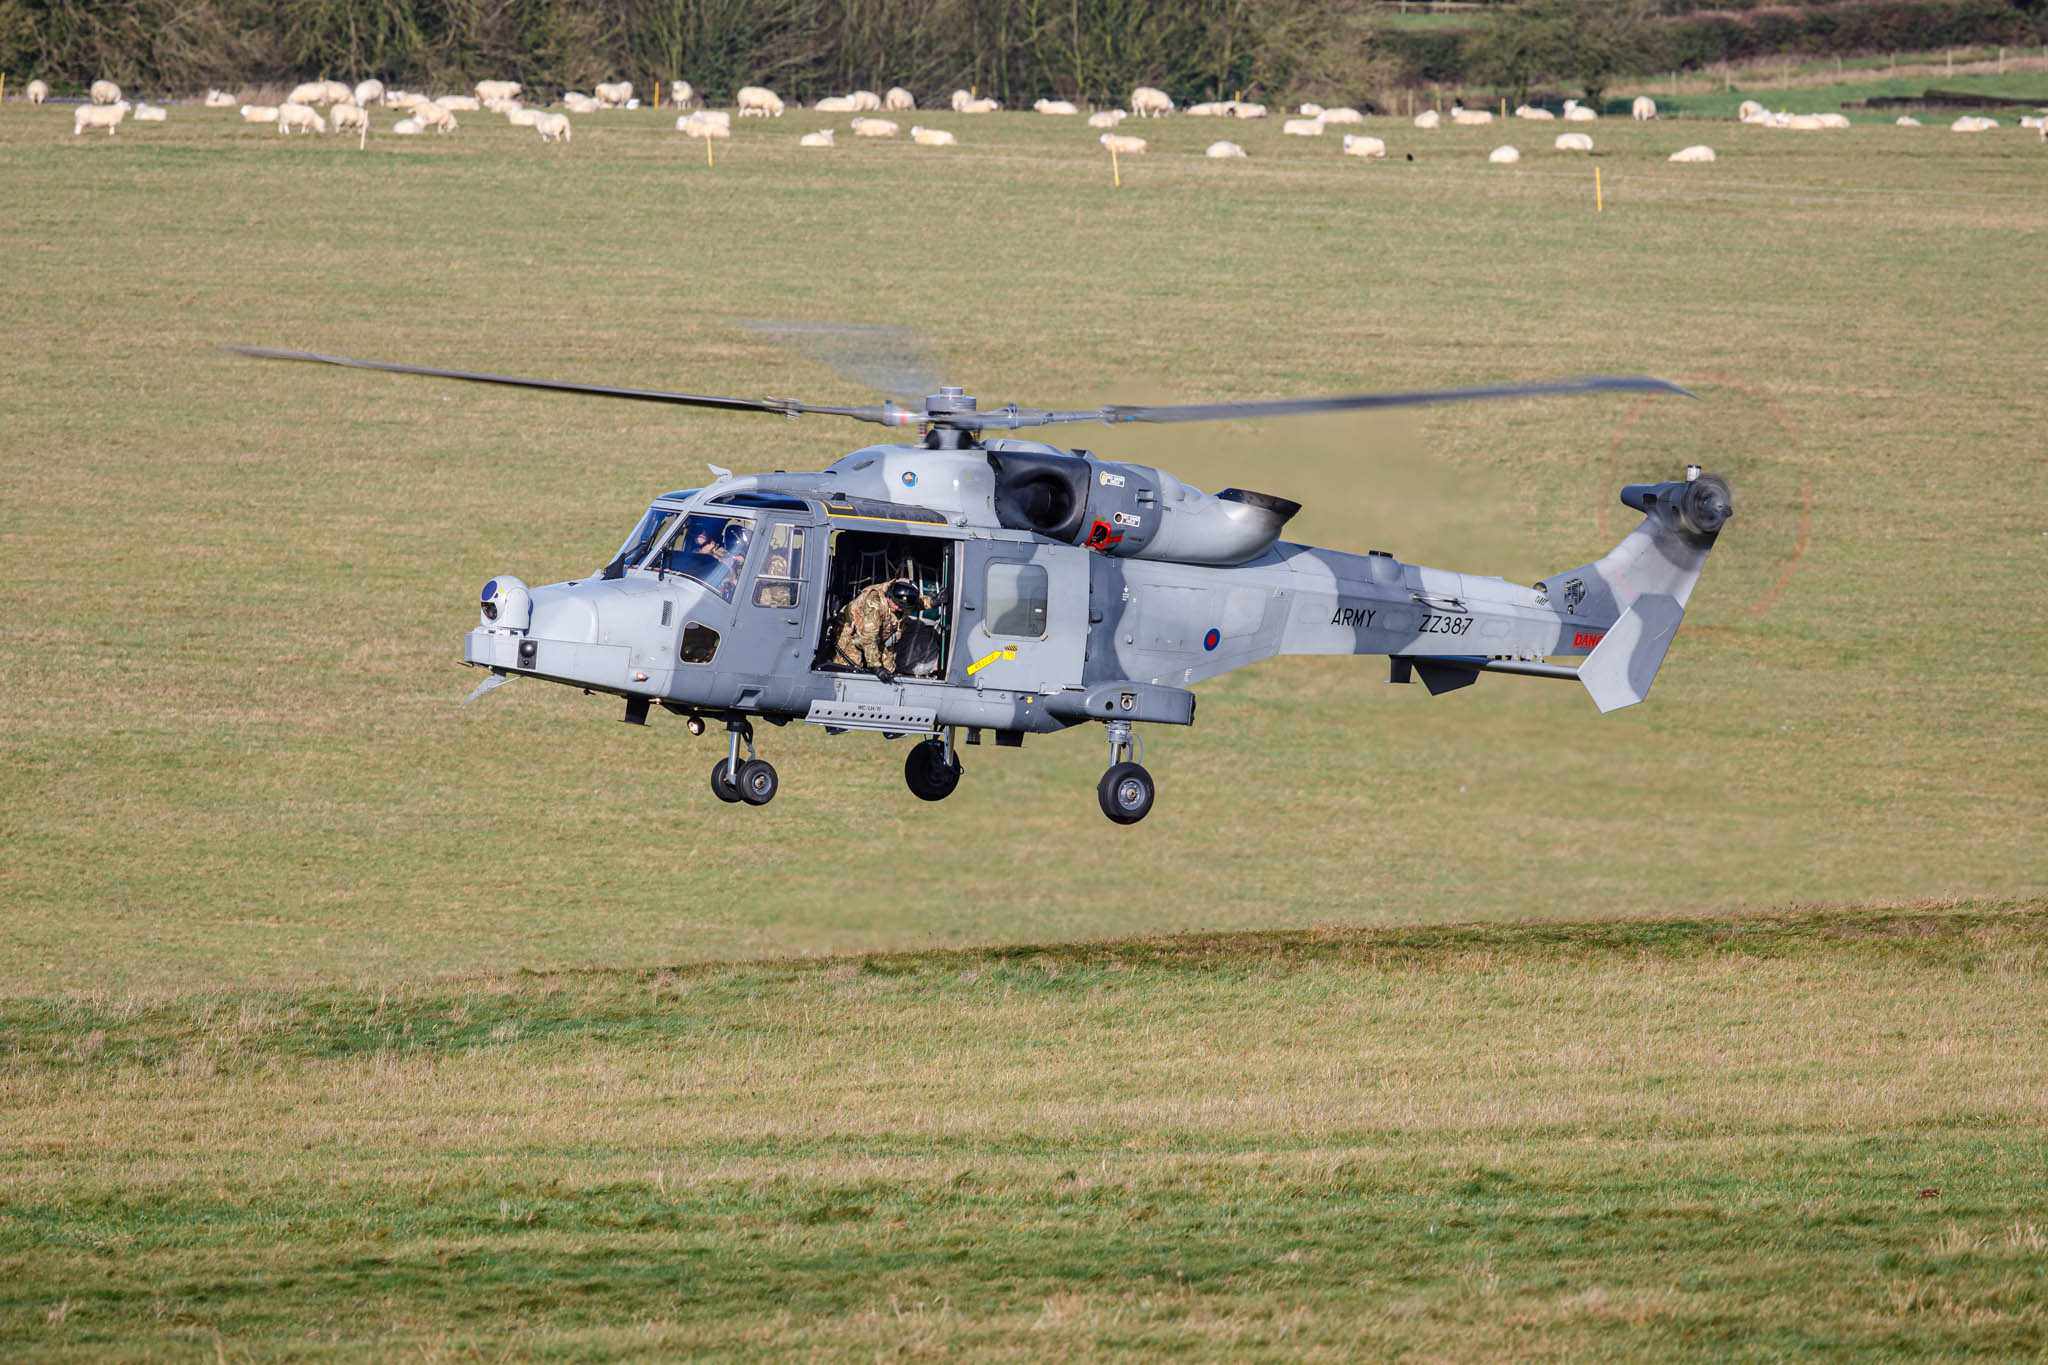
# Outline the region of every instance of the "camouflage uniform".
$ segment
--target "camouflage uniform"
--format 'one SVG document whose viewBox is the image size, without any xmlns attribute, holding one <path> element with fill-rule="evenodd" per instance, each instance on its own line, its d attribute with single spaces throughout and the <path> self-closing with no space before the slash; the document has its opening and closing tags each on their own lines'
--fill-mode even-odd
<svg viewBox="0 0 2048 1365">
<path fill-rule="evenodd" d="M 847 606 L 840 617 L 836 647 L 836 662 L 864 671 L 881 670 L 894 671 L 896 646 L 901 634 L 901 618 L 893 607 L 887 595 L 890 584 L 880 583 L 864 588 Z M 915 600 L 919 610 L 936 606 L 935 598 L 923 594 Z"/>
</svg>

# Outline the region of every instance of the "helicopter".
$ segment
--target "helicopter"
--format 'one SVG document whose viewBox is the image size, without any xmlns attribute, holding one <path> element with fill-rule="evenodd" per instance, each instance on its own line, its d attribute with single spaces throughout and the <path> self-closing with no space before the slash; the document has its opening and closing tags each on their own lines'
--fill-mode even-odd
<svg viewBox="0 0 2048 1365">
<path fill-rule="evenodd" d="M 655 496 L 613 556 L 588 577 L 536 587 L 503 573 L 485 582 L 462 661 L 488 674 L 463 704 L 518 677 L 622 697 L 624 722 L 644 726 L 656 708 L 683 717 L 693 736 L 723 723 L 727 744 L 708 781 L 718 801 L 761 807 L 777 795 L 778 773 L 755 749 L 755 722 L 917 738 L 903 764 L 907 789 L 926 802 L 950 797 L 963 777 L 962 748 L 1100 723 L 1110 752 L 1096 795 L 1111 822 L 1134 825 L 1152 810 L 1156 793 L 1135 726 L 1194 724 L 1198 683 L 1277 655 L 1385 655 L 1391 683 L 1421 682 L 1433 696 L 1471 685 L 1486 673 L 1579 681 L 1603 713 L 1645 700 L 1716 539 L 1736 510 L 1727 480 L 1688 464 L 1681 479 L 1622 487 L 1619 500 L 1643 518 L 1606 554 L 1530 585 L 1282 540 L 1299 502 L 1235 487 L 1208 494 L 1157 468 L 1007 434 L 1057 425 L 1204 422 L 1619 391 L 1692 395 L 1667 380 L 1620 374 L 1496 386 L 1160 406 L 1114 404 L 1073 411 L 1007 406 L 985 410 L 959 386 L 933 385 L 921 400 L 848 406 L 628 388 L 430 367 L 253 346 L 232 346 L 241 355 L 627 400 L 916 428 L 916 439 L 865 445 L 816 472 L 737 475 L 713 465 L 709 484 Z M 888 613 L 880 655 L 846 645 L 859 599 Z"/>
</svg>

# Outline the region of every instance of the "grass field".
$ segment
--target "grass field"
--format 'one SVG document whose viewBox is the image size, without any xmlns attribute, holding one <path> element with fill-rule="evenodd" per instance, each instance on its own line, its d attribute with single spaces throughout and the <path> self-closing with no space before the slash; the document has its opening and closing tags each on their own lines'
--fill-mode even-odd
<svg viewBox="0 0 2048 1365">
<path fill-rule="evenodd" d="M 812 115 L 741 128 L 711 168 L 653 112 L 580 120 L 569 148 L 476 117 L 453 139 L 289 140 L 203 110 L 74 141 L 68 109 L 0 106 L 1 536 L 15 597 L 0 618 L 0 1011 L 6 1014 L 0 1325 L 11 1356 L 876 1352 L 1514 1355 L 2024 1355 L 2042 1350 L 2043 699 L 2048 157 L 2033 134 L 1863 128 L 1811 138 L 1726 125 L 1601 123 L 1597 163 L 1548 152 L 1550 131 L 1377 128 L 1394 159 L 1367 165 L 1267 126 L 1167 120 L 1116 189 L 1090 133 L 1033 115 L 956 119 L 958 153 L 876 144 L 799 155 Z M 457 711 L 474 678 L 454 663 L 485 577 L 573 578 L 608 558 L 649 495 L 731 468 L 818 468 L 866 429 L 671 412 L 220 360 L 229 340 L 649 386 L 863 400 L 844 380 L 727 324 L 756 316 L 921 322 L 983 402 L 1273 395 L 1641 369 L 1695 387 L 1702 404 L 1579 401 L 1083 444 L 1302 500 L 1300 538 L 1531 581 L 1618 538 L 1617 486 L 1702 458 L 1749 492 L 1647 706 L 1600 718 L 1578 688 L 1500 679 L 1436 700 L 1351 660 L 1276 661 L 1206 687 L 1197 729 L 1150 736 L 1160 806 L 1140 827 L 1109 827 L 1091 797 L 1107 751 L 1089 734 L 970 752 L 962 791 L 935 807 L 903 791 L 900 746 L 782 730 L 763 738 L 784 790 L 762 811 L 716 805 L 681 725 L 619 726 L 613 704 L 524 682 Z M 1662 156 L 1700 140 L 1723 160 L 1678 168 Z M 1221 135 L 1246 143 L 1247 163 L 1198 158 Z M 1801 903 L 1909 908 L 1748 916 Z"/>
</svg>

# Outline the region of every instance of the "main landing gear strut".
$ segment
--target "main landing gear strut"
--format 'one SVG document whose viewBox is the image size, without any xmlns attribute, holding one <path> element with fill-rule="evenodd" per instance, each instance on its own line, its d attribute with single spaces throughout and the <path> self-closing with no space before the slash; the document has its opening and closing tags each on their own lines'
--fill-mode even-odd
<svg viewBox="0 0 2048 1365">
<path fill-rule="evenodd" d="M 1106 734 L 1111 750 L 1112 763 L 1098 784 L 1098 801 L 1105 815 L 1114 822 L 1125 825 L 1137 823 L 1149 813 L 1155 798 L 1155 784 L 1149 772 L 1135 760 L 1140 751 L 1130 720 L 1105 721 Z"/>
<path fill-rule="evenodd" d="M 771 765 L 755 756 L 752 724 L 743 717 L 729 717 L 726 722 L 728 731 L 728 754 L 715 763 L 710 776 L 711 789 L 720 801 L 763 806 L 773 799 L 778 789 L 777 773 Z M 743 744 L 747 755 L 744 761 L 739 756 Z"/>
</svg>

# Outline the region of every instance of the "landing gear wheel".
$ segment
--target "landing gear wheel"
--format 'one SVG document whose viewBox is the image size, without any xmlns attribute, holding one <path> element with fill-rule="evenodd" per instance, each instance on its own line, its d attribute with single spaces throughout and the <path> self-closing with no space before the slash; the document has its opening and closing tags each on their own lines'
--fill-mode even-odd
<svg viewBox="0 0 2048 1365">
<path fill-rule="evenodd" d="M 715 764 L 710 777 L 711 790 L 720 801 L 727 803 L 739 803 L 742 799 L 739 789 L 728 780 L 727 773 L 728 759 L 721 757 Z"/>
<path fill-rule="evenodd" d="M 1127 825 L 1140 821 L 1149 813 L 1155 798 L 1155 784 L 1146 769 L 1136 763 L 1122 762 L 1109 767 L 1098 784 L 1098 798 L 1103 812 L 1114 822 Z"/>
<path fill-rule="evenodd" d="M 774 797 L 778 789 L 778 779 L 775 769 L 764 760 L 751 759 L 741 765 L 737 785 L 740 798 L 750 805 L 760 806 L 768 804 Z"/>
<path fill-rule="evenodd" d="M 957 788 L 963 770 L 957 759 L 949 764 L 945 759 L 944 744 L 939 740 L 927 740 L 912 747 L 906 758 L 904 769 L 905 780 L 911 792 L 920 799 L 933 802 L 945 799 Z"/>
</svg>

